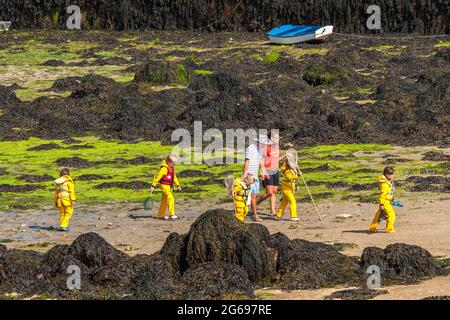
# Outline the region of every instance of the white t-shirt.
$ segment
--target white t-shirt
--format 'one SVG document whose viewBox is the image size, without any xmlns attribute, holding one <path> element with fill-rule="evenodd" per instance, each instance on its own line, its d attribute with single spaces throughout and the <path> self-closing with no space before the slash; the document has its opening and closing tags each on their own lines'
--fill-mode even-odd
<svg viewBox="0 0 450 320">
<path fill-rule="evenodd" d="M 260 148 L 255 144 L 251 144 L 246 150 L 245 154 L 245 158 L 249 160 L 248 170 L 247 172 L 251 173 L 256 179 L 258 178 L 258 174 L 261 162 L 264 159 L 261 148 Z"/>
</svg>

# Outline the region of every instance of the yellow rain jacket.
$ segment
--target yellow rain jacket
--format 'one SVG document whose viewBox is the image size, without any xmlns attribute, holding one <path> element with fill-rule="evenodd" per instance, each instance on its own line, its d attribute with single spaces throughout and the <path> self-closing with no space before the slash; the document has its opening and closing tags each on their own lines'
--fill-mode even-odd
<svg viewBox="0 0 450 320">
<path fill-rule="evenodd" d="M 281 184 L 281 188 L 289 188 L 293 191 L 297 190 L 296 189 L 297 179 L 298 181 L 299 176 L 296 171 L 289 168 L 287 170 L 287 168 L 286 164 L 283 164 L 281 168 L 281 169 L 283 173 Z"/>
<path fill-rule="evenodd" d="M 386 233 L 394 233 L 394 224 L 396 217 L 395 211 L 392 206 L 392 202 L 395 196 L 395 190 L 394 183 L 390 181 L 383 175 L 378 178 L 378 180 L 380 193 L 378 201 L 379 205 L 383 205 L 384 209 L 379 208 L 369 228 L 369 231 L 373 232 L 377 231 L 378 224 L 382 215 L 386 218 Z"/>
<path fill-rule="evenodd" d="M 74 208 L 72 202 L 76 200 L 74 189 L 74 184 L 72 179 L 69 175 L 65 175 L 55 180 L 54 201 L 59 210 L 60 216 L 60 228 L 67 228 L 70 220 L 73 214 Z"/>
<path fill-rule="evenodd" d="M 380 193 L 379 198 L 379 204 L 389 204 L 393 201 L 395 194 L 395 188 L 393 182 L 391 182 L 383 175 L 381 175 L 378 179 Z"/>
<path fill-rule="evenodd" d="M 289 203 L 290 208 L 291 218 L 297 218 L 297 205 L 294 193 L 295 194 L 297 181 L 299 177 L 298 173 L 294 170 L 290 168 L 287 168 L 286 164 L 283 164 L 281 168 L 283 174 L 281 182 L 281 189 L 283 196 L 282 200 L 276 214 L 277 217 L 280 218 L 283 216 L 284 211 Z"/>
<path fill-rule="evenodd" d="M 72 201 L 76 200 L 74 189 L 74 184 L 72 179 L 69 175 L 65 175 L 55 180 L 54 203 L 59 207 L 67 207 L 72 206 Z"/>
<path fill-rule="evenodd" d="M 157 214 L 157 218 L 163 219 L 167 210 L 170 217 L 175 216 L 175 201 L 172 190 L 173 188 L 172 183 L 164 184 L 164 180 L 168 181 L 168 176 L 171 170 L 167 164 L 166 161 L 162 161 L 161 166 L 159 172 L 155 176 L 152 183 L 152 186 L 155 187 L 160 183 L 160 188 L 162 192 L 162 196 L 160 206 Z M 170 177 L 170 179 L 177 188 L 180 184 L 175 173 L 175 170 L 172 171 L 173 177 Z"/>
<path fill-rule="evenodd" d="M 247 199 L 250 192 L 250 186 L 248 186 L 239 178 L 235 178 L 233 185 L 233 201 L 235 209 L 235 217 L 242 222 L 244 222 L 245 218 L 248 213 Z"/>
</svg>

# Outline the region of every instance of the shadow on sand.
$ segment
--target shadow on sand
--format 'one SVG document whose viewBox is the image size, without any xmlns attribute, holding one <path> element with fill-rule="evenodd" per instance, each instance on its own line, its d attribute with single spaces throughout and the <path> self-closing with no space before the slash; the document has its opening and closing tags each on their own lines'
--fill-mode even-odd
<svg viewBox="0 0 450 320">
<path fill-rule="evenodd" d="M 368 230 L 343 230 L 342 233 L 349 233 L 366 234 L 374 234 Z M 377 231 L 377 233 L 383 233 L 383 231 Z"/>
<path fill-rule="evenodd" d="M 35 225 L 33 226 L 29 226 L 29 229 L 36 230 L 53 231 L 59 231 L 57 227 L 51 226 L 39 226 Z"/>
</svg>

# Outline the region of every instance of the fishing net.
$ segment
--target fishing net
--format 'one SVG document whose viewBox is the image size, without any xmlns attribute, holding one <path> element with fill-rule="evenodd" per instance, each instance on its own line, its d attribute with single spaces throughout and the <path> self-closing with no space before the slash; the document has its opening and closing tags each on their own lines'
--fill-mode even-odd
<svg viewBox="0 0 450 320">
<path fill-rule="evenodd" d="M 230 175 L 229 174 L 226 178 L 225 176 L 224 182 L 225 188 L 226 186 L 227 194 L 229 194 L 231 196 L 233 191 L 233 187 L 234 181 L 235 180 L 234 176 Z"/>
<path fill-rule="evenodd" d="M 295 149 L 291 148 L 286 151 L 286 160 L 290 168 L 298 172 L 299 171 L 298 162 L 298 153 Z"/>
<path fill-rule="evenodd" d="M 154 207 L 154 199 L 150 196 L 146 198 L 143 202 L 143 206 L 144 210 L 152 210 Z"/>
</svg>

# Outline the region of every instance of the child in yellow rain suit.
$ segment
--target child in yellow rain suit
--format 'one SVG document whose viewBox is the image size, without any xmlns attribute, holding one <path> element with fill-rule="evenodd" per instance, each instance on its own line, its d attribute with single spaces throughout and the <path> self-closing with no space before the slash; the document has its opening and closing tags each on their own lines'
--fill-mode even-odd
<svg viewBox="0 0 450 320">
<path fill-rule="evenodd" d="M 158 219 L 172 220 L 176 220 L 177 216 L 175 215 L 173 190 L 174 184 L 180 192 L 181 187 L 179 182 L 175 173 L 175 167 L 177 160 L 176 156 L 172 155 L 168 155 L 166 160 L 162 161 L 161 166 L 159 172 L 155 176 L 150 189 L 151 194 L 159 183 L 162 193 L 161 202 L 157 216 Z M 169 216 L 165 215 L 167 208 Z"/>
<path fill-rule="evenodd" d="M 74 184 L 69 171 L 67 168 L 61 170 L 60 174 L 60 178 L 56 179 L 55 182 L 54 200 L 55 206 L 59 209 L 60 215 L 60 228 L 57 230 L 67 232 L 69 231 L 68 225 L 73 213 L 75 201 L 76 199 L 74 189 Z"/>
<path fill-rule="evenodd" d="M 255 182 L 255 178 L 251 173 L 247 173 L 241 178 L 236 178 L 233 184 L 233 188 L 232 193 L 233 197 L 233 201 L 235 212 L 235 216 L 239 221 L 244 222 L 246 217 L 248 213 L 248 207 L 247 202 L 250 191 L 250 186 Z"/>
<path fill-rule="evenodd" d="M 391 167 L 386 167 L 384 170 L 383 175 L 378 178 L 380 194 L 379 197 L 379 207 L 371 224 L 369 230 L 371 232 L 376 232 L 378 224 L 380 221 L 383 215 L 386 220 L 386 233 L 394 233 L 394 224 L 396 217 L 395 213 L 393 209 L 392 202 L 394 198 L 395 193 L 394 180 L 394 169 Z"/>
<path fill-rule="evenodd" d="M 285 160 L 281 168 L 283 175 L 281 181 L 281 189 L 283 196 L 281 203 L 274 218 L 276 220 L 281 220 L 284 213 L 285 208 L 289 203 L 291 216 L 290 219 L 292 221 L 299 221 L 299 218 L 297 216 L 297 205 L 294 193 L 300 191 L 297 183 L 300 173 L 300 171 L 297 164 L 289 164 L 288 160 Z"/>
</svg>

